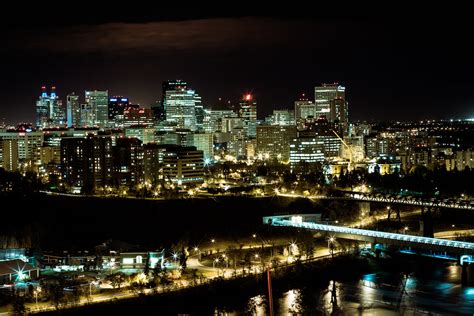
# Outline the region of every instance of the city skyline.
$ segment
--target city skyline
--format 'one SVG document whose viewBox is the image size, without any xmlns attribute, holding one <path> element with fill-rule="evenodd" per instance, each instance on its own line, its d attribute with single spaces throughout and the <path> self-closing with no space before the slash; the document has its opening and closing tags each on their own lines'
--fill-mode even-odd
<svg viewBox="0 0 474 316">
<path fill-rule="evenodd" d="M 473 117 L 471 103 L 474 97 L 470 90 L 471 79 L 456 72 L 456 66 L 462 64 L 467 73 L 473 65 L 466 50 L 455 55 L 446 54 L 444 46 L 434 51 L 431 45 L 422 46 L 417 40 L 418 32 L 400 38 L 404 29 L 414 25 L 412 20 L 395 32 L 391 19 L 384 20 L 380 18 L 344 15 L 331 19 L 321 17 L 296 19 L 281 17 L 235 16 L 198 16 L 172 19 L 154 18 L 132 20 L 112 17 L 83 22 L 75 18 L 68 22 L 13 26 L 4 28 L 6 44 L 0 51 L 1 60 L 9 60 L 2 68 L 4 76 L 9 79 L 0 88 L 5 97 L 0 108 L 0 118 L 11 124 L 21 121 L 33 121 L 33 110 L 39 87 L 55 85 L 61 96 L 85 90 L 109 90 L 110 95 L 126 95 L 145 108 L 161 98 L 161 83 L 166 80 L 180 78 L 192 83 L 192 87 L 201 94 L 204 106 L 210 106 L 220 97 L 227 99 L 236 98 L 246 91 L 251 91 L 259 101 L 262 118 L 273 109 L 289 108 L 302 92 L 311 97 L 314 86 L 326 82 L 339 82 L 351 90 L 347 97 L 353 120 L 405 120 Z M 432 42 L 436 27 L 422 35 L 427 44 Z M 462 27 L 445 42 L 451 43 L 462 37 Z M 400 46 L 401 39 L 414 53 L 409 56 Z"/>
</svg>

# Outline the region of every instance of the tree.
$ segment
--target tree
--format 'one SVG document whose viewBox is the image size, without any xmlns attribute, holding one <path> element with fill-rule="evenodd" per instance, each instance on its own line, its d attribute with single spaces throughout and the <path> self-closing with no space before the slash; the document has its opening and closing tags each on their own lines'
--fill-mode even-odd
<svg viewBox="0 0 474 316">
<path fill-rule="evenodd" d="M 64 291 L 64 282 L 62 279 L 58 279 L 57 282 L 51 283 L 48 284 L 45 288 L 46 295 L 48 296 L 51 303 L 56 309 L 57 310 L 59 310 L 62 306 L 66 304 L 67 302 Z"/>
<path fill-rule="evenodd" d="M 17 293 L 15 293 L 13 297 L 12 305 L 13 309 L 13 315 L 26 315 L 28 312 L 28 310 L 25 305 L 25 297 L 23 296 L 21 296 Z"/>
<path fill-rule="evenodd" d="M 144 265 L 144 269 L 143 271 L 146 277 L 148 278 L 150 271 L 150 255 L 148 252 L 147 254 Z"/>
<path fill-rule="evenodd" d="M 114 289 L 117 287 L 120 291 L 122 285 L 126 280 L 126 275 L 122 272 L 116 272 L 118 273 L 114 273 L 106 277 L 106 281 L 107 279 L 111 284 Z"/>
</svg>

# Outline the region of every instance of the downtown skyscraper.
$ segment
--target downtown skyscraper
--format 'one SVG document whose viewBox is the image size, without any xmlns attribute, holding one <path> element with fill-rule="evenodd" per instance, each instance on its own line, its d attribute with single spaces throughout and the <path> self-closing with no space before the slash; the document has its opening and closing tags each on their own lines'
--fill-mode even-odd
<svg viewBox="0 0 474 316">
<path fill-rule="evenodd" d="M 188 129 L 193 131 L 198 130 L 200 126 L 202 127 L 202 121 L 204 114 L 202 110 L 202 116 L 200 120 L 197 118 L 197 114 L 201 114 L 202 107 L 201 98 L 195 91 L 187 88 L 186 82 L 179 80 L 172 81 L 168 81 L 163 84 L 163 104 L 165 116 L 168 123 L 175 124 L 177 128 L 181 128 Z"/>
<path fill-rule="evenodd" d="M 94 90 L 92 91 L 85 91 L 85 100 L 87 107 L 92 113 L 92 122 L 87 122 L 100 127 L 106 127 L 108 123 L 108 90 L 102 91 Z"/>
<path fill-rule="evenodd" d="M 253 96 L 253 95 L 248 93 L 244 95 L 242 99 L 239 103 L 239 116 L 243 121 L 243 127 L 246 137 L 251 138 L 255 138 L 257 134 L 257 105 L 256 101 Z"/>
<path fill-rule="evenodd" d="M 64 125 L 66 123 L 65 118 L 65 112 L 59 99 L 56 93 L 56 88 L 53 86 L 49 95 L 47 94 L 46 86 L 42 86 L 42 92 L 39 98 L 36 103 L 36 126 L 39 128 L 45 128 Z"/>
<path fill-rule="evenodd" d="M 327 84 L 323 84 L 320 86 L 315 86 L 315 97 L 316 113 L 316 117 L 323 115 L 329 120 L 330 120 L 331 105 L 331 101 L 337 99 L 341 99 L 345 101 L 345 87 L 337 83 Z"/>
<path fill-rule="evenodd" d="M 66 100 L 67 108 L 67 126 L 70 127 L 80 127 L 81 125 L 81 108 L 79 102 L 79 96 L 72 93 L 67 95 L 67 102 Z"/>
</svg>

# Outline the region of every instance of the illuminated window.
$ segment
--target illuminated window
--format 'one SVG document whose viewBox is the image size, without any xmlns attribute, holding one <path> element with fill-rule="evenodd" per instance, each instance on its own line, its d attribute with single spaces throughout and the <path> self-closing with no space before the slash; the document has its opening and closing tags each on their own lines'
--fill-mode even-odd
<svg viewBox="0 0 474 316">
<path fill-rule="evenodd" d="M 123 264 L 132 264 L 134 263 L 134 259 L 132 258 L 123 258 Z"/>
<path fill-rule="evenodd" d="M 136 263 L 141 264 L 142 262 L 142 256 L 137 256 L 136 259 Z"/>
</svg>

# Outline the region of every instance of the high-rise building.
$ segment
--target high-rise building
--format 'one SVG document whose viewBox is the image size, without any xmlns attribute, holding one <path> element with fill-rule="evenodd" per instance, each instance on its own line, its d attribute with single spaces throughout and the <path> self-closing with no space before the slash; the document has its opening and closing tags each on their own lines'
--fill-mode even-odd
<svg viewBox="0 0 474 316">
<path fill-rule="evenodd" d="M 328 120 L 331 122 L 335 122 L 341 124 L 343 124 L 346 128 L 344 129 L 347 129 L 348 125 L 348 113 L 347 102 L 342 98 L 338 97 L 330 101 L 330 110 Z"/>
<path fill-rule="evenodd" d="M 234 129 L 235 128 L 243 128 L 244 122 L 243 124 L 243 119 L 239 117 L 225 117 L 221 118 L 221 120 L 222 125 L 220 131 L 226 133 L 231 133 Z"/>
<path fill-rule="evenodd" d="M 154 107 L 153 111 L 155 114 L 155 118 L 159 121 L 167 120 L 166 119 L 166 95 L 168 91 L 174 91 L 187 90 L 187 83 L 182 80 L 179 79 L 175 80 L 169 80 L 162 83 L 162 99 L 159 105 Z"/>
<path fill-rule="evenodd" d="M 21 161 L 25 161 L 38 162 L 40 157 L 40 148 L 43 142 L 43 133 L 40 131 L 22 131 L 14 130 L 12 131 L 0 132 L 0 140 L 16 140 L 18 144 L 18 157 Z"/>
<path fill-rule="evenodd" d="M 299 100 L 295 101 L 295 121 L 297 122 L 302 119 L 315 118 L 316 118 L 316 106 L 313 102 L 306 98 L 306 97 L 303 93 Z"/>
<path fill-rule="evenodd" d="M 247 139 L 245 131 L 243 127 L 236 127 L 232 129 L 230 135 L 230 139 L 227 146 L 227 151 L 230 155 L 235 157 L 236 159 L 243 160 L 247 159 Z"/>
<path fill-rule="evenodd" d="M 193 90 L 188 90 L 185 82 L 178 80 L 174 81 L 168 81 L 163 84 L 164 100 L 163 100 L 165 116 L 168 123 L 176 124 L 176 128 L 185 128 L 194 131 L 202 126 L 204 114 L 202 108 L 201 97 Z M 196 115 L 198 112 L 200 116 L 198 121 Z"/>
<path fill-rule="evenodd" d="M 257 103 L 252 94 L 249 93 L 244 95 L 242 99 L 239 103 L 239 116 L 243 121 L 243 126 L 245 133 L 246 137 L 251 138 L 256 138 L 257 116 Z"/>
<path fill-rule="evenodd" d="M 115 147 L 113 145 L 113 184 L 116 186 L 123 185 L 130 186 L 138 184 L 139 182 L 143 180 L 143 151 L 142 142 L 136 138 L 117 138 Z"/>
<path fill-rule="evenodd" d="M 111 185 L 113 163 L 112 154 L 112 143 L 110 137 L 87 136 L 86 138 L 63 138 L 61 141 L 61 170 L 64 181 L 70 186 L 81 187 L 84 192 L 92 192 L 97 186 Z"/>
<path fill-rule="evenodd" d="M 257 127 L 257 153 L 259 158 L 277 159 L 281 161 L 288 161 L 290 153 L 290 141 L 296 137 L 296 126 L 289 126 L 269 125 L 267 126 L 263 125 Z"/>
<path fill-rule="evenodd" d="M 92 109 L 94 125 L 101 127 L 106 127 L 108 124 L 108 91 L 102 91 L 94 90 L 92 91 L 85 91 L 85 101 L 88 106 L 88 109 Z"/>
<path fill-rule="evenodd" d="M 222 124 L 223 118 L 229 117 L 227 118 L 237 117 L 236 113 L 229 109 L 218 110 L 212 109 L 205 109 L 204 111 L 204 115 L 203 128 L 205 132 L 212 133 L 222 131 Z"/>
<path fill-rule="evenodd" d="M 154 186 L 161 180 L 163 179 L 163 157 L 167 147 L 168 146 L 154 143 L 150 143 L 143 145 L 143 161 L 144 179 L 150 183 Z"/>
<path fill-rule="evenodd" d="M 18 144 L 18 140 L 14 139 L 4 139 L 0 141 L 2 151 L 1 152 L 1 166 L 7 171 L 17 171 L 19 168 L 19 161 Z"/>
<path fill-rule="evenodd" d="M 272 125 L 279 125 L 284 126 L 293 125 L 295 124 L 294 113 L 293 111 L 287 110 L 274 110 L 272 115 L 266 118 L 266 123 Z"/>
<path fill-rule="evenodd" d="M 201 97 L 197 94 L 196 93 L 194 98 L 195 102 L 195 110 L 196 126 L 196 130 L 203 130 L 203 126 L 205 113 L 204 110 Z"/>
<path fill-rule="evenodd" d="M 115 120 L 117 116 L 123 115 L 124 109 L 129 107 L 129 100 L 127 97 L 119 96 L 114 96 L 109 98 L 108 103 L 108 119 L 109 121 L 113 121 Z"/>
<path fill-rule="evenodd" d="M 315 87 L 315 94 L 316 116 L 318 117 L 322 115 L 326 116 L 327 119 L 330 120 L 331 105 L 331 101 L 335 99 L 341 99 L 345 101 L 345 87 L 340 85 L 337 82 L 332 84 L 324 84 Z"/>
<path fill-rule="evenodd" d="M 41 165 L 46 166 L 44 165 L 52 164 L 59 165 L 61 161 L 60 156 L 60 147 L 58 146 L 42 146 L 40 149 L 40 161 Z"/>
<path fill-rule="evenodd" d="M 169 182 L 178 184 L 179 185 L 189 183 L 202 183 L 204 180 L 204 167 L 203 152 L 198 150 L 194 147 L 173 146 L 169 146 L 164 154 L 163 163 L 163 172 L 164 180 Z"/>
<path fill-rule="evenodd" d="M 79 96 L 78 96 L 73 93 L 68 95 L 67 96 L 67 101 L 66 99 L 67 107 L 67 126 L 70 127 L 81 127 L 81 108 L 79 102 Z"/>
<path fill-rule="evenodd" d="M 92 127 L 96 125 L 95 122 L 95 116 L 92 104 L 85 103 L 80 105 L 81 110 L 80 111 L 80 126 L 83 127 Z"/>
<path fill-rule="evenodd" d="M 187 145 L 196 147 L 198 151 L 199 150 L 203 152 L 204 161 L 206 164 L 210 163 L 213 159 L 214 155 L 213 146 L 213 134 L 211 133 L 196 133 L 194 134 L 188 134 L 187 137 Z"/>
<path fill-rule="evenodd" d="M 49 104 L 51 101 L 46 91 L 46 87 L 42 85 L 42 92 L 39 98 L 36 103 L 36 126 L 39 128 L 44 128 L 49 126 L 50 116 L 49 111 L 50 113 L 50 104 Z"/>
<path fill-rule="evenodd" d="M 40 128 L 44 128 L 64 125 L 66 123 L 65 116 L 65 112 L 62 106 L 62 104 L 57 95 L 54 86 L 50 89 L 52 90 L 49 96 L 47 92 L 45 86 L 42 87 L 42 92 L 39 98 L 36 103 L 36 126 Z"/>
</svg>

